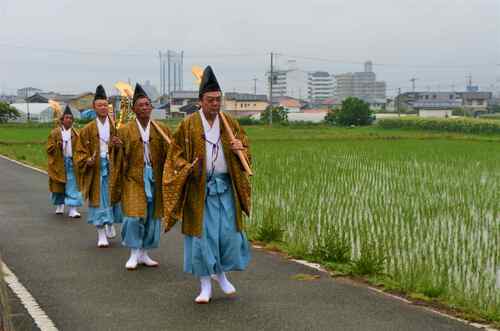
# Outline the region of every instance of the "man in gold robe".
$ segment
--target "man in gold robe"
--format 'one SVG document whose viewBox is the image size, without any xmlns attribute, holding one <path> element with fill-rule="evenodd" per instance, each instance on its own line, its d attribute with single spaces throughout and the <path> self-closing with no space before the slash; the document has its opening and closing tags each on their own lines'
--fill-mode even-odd
<svg viewBox="0 0 500 331">
<path fill-rule="evenodd" d="M 112 238 L 116 236 L 116 231 L 113 225 L 115 223 L 121 223 L 121 209 L 119 201 L 113 201 L 111 197 L 109 183 L 110 178 L 113 172 L 113 159 L 116 152 L 115 144 L 118 138 L 116 129 L 113 121 L 109 118 L 108 101 L 104 88 L 100 84 L 96 90 L 93 103 L 93 107 L 97 115 L 96 119 L 87 124 L 80 132 L 80 137 L 77 147 L 76 161 L 80 174 L 80 179 L 82 192 L 89 205 L 87 223 L 95 225 L 98 235 L 98 241 L 97 246 L 101 248 L 109 246 L 108 238 Z"/>
<path fill-rule="evenodd" d="M 73 156 L 76 148 L 78 138 L 78 134 L 73 128 L 73 115 L 69 107 L 67 106 L 58 122 L 60 125 L 52 130 L 48 138 L 47 145 L 48 168 L 49 182 L 49 190 L 51 193 L 52 202 L 56 207 L 56 215 L 63 215 L 65 206 L 69 206 L 68 216 L 74 218 L 79 218 L 80 214 L 77 208 L 83 205 L 83 199 L 77 184 L 78 173 L 74 170 L 77 169 Z"/>
<path fill-rule="evenodd" d="M 221 118 L 221 90 L 211 67 L 209 65 L 204 71 L 199 92 L 200 110 L 184 119 L 174 134 L 175 142 L 171 148 L 165 169 L 164 184 L 165 230 L 169 230 L 177 220 L 182 219 L 182 232 L 185 236 L 184 241 L 184 271 L 192 274 L 200 279 L 201 287 L 200 293 L 195 299 L 195 303 L 208 303 L 212 295 L 211 279 L 215 279 L 225 294 L 236 294 L 235 286 L 228 280 L 226 272 L 246 269 L 250 259 L 249 245 L 243 227 L 243 213 L 250 214 L 250 183 L 249 178 L 236 154 L 240 151 L 244 154 L 246 161 L 250 161 L 249 143 L 244 131 L 237 122 L 224 113 L 230 128 L 225 127 Z M 235 137 L 232 141 L 226 129 L 231 130 Z"/>
<path fill-rule="evenodd" d="M 166 135 L 171 140 L 173 139 L 169 129 L 162 125 L 152 121 L 151 114 L 153 109 L 151 101 L 141 86 L 137 84 L 135 88 L 132 104 L 133 111 L 136 115 L 136 119 L 128 123 L 123 127 L 119 129 L 119 152 L 115 160 L 116 164 L 115 169 L 119 169 L 112 181 L 113 192 L 120 192 L 123 212 L 122 239 L 122 244 L 131 250 L 129 258 L 125 265 L 128 270 L 135 270 L 139 264 L 154 268 L 160 264 L 149 257 L 148 251 L 159 246 L 161 224 L 160 220 L 163 216 L 162 181 L 165 162 L 169 147 L 162 134 Z"/>
</svg>

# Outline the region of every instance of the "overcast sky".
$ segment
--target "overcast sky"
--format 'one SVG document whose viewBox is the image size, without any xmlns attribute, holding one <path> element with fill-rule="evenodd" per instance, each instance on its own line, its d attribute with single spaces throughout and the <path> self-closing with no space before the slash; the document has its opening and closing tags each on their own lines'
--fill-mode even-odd
<svg viewBox="0 0 500 331">
<path fill-rule="evenodd" d="M 75 1 L 64 0 L 0 0 L 0 92 L 14 93 L 17 88 L 28 86 L 70 93 L 94 90 L 97 84 L 102 83 L 109 88 L 118 80 L 149 81 L 159 87 L 159 50 L 185 50 L 184 76 L 186 89 L 193 88 L 191 65 L 212 65 L 225 91 L 253 92 L 253 78 L 258 78 L 258 93 L 266 93 L 265 72 L 269 66 L 270 51 L 279 53 L 279 65 L 294 58 L 302 70 L 326 70 L 333 73 L 361 71 L 364 60 L 373 60 L 378 79 L 387 81 L 389 96 L 400 86 L 404 91 L 411 89 L 410 77 L 416 77 L 417 90 L 435 89 L 446 90 L 463 90 L 466 76 L 470 73 L 474 82 L 484 90 L 500 89 L 500 0 L 494 0 L 376 0 L 309 0 L 305 1 L 263 0 L 166 1 L 96 0 Z"/>
</svg>

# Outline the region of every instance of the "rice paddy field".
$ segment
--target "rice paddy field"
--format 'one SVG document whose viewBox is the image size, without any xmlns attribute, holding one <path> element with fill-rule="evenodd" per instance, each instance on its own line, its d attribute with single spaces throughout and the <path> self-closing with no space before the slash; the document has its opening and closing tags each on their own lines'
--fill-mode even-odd
<svg viewBox="0 0 500 331">
<path fill-rule="evenodd" d="M 500 136 L 475 136 L 388 130 L 374 128 L 338 129 L 323 127 L 299 128 L 284 128 L 248 127 L 247 131 L 252 142 L 254 176 L 253 181 L 253 212 L 247 223 L 247 230 L 251 238 L 261 239 L 266 229 L 276 229 L 276 235 L 267 239 L 279 241 L 282 247 L 293 256 L 308 257 L 334 265 L 347 265 L 354 274 L 380 274 L 393 288 L 409 293 L 419 293 L 426 297 L 444 302 L 451 308 L 459 308 L 492 321 L 500 321 L 500 289 L 496 287 L 496 274 L 500 266 Z M 40 143 L 48 134 L 48 128 L 0 127 L 0 152 L 45 168 L 44 146 Z"/>
</svg>

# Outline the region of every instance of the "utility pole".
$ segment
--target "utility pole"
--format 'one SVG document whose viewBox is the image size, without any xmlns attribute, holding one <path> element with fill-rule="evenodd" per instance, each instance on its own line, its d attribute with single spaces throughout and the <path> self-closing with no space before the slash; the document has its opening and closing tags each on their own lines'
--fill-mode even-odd
<svg viewBox="0 0 500 331">
<path fill-rule="evenodd" d="M 173 91 L 175 92 L 177 89 L 177 69 L 178 67 L 177 62 L 176 60 L 173 64 Z"/>
<path fill-rule="evenodd" d="M 183 90 L 183 72 L 184 56 L 184 52 L 182 49 L 181 53 L 180 64 L 180 70 L 179 74 L 180 84 L 179 89 L 182 90 Z"/>
<path fill-rule="evenodd" d="M 171 65 L 170 50 L 167 50 L 167 69 L 168 75 L 167 80 L 168 94 L 169 98 L 171 93 L 170 79 L 171 75 L 170 76 L 171 69 Z"/>
<path fill-rule="evenodd" d="M 272 125 L 272 121 L 273 101 L 273 82 L 274 78 L 273 65 L 273 52 L 271 52 L 270 57 L 270 66 L 269 85 L 269 91 L 270 107 L 270 111 L 269 122 L 270 126 Z"/>
<path fill-rule="evenodd" d="M 471 90 L 472 86 L 472 76 L 470 72 L 468 76 L 466 76 L 466 91 L 467 91 Z"/>
<path fill-rule="evenodd" d="M 412 81 L 412 92 L 415 92 L 415 81 L 419 79 L 418 78 L 412 77 L 410 80 L 411 83 Z"/>
<path fill-rule="evenodd" d="M 257 80 L 259 79 L 255 78 L 253 79 L 254 83 L 254 95 L 258 94 L 257 93 Z"/>
<path fill-rule="evenodd" d="M 163 95 L 163 78 L 162 69 L 163 65 L 162 54 L 160 50 L 159 52 L 160 68 L 160 94 Z"/>
<path fill-rule="evenodd" d="M 398 93 L 396 99 L 396 105 L 397 109 L 398 117 L 400 117 L 400 100 L 401 88 L 398 88 Z"/>
</svg>

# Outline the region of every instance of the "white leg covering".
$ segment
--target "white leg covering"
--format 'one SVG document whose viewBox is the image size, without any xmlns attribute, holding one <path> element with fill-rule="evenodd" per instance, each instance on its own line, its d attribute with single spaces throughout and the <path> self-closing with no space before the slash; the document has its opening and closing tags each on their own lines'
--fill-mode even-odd
<svg viewBox="0 0 500 331">
<path fill-rule="evenodd" d="M 138 265 L 139 249 L 131 249 L 131 254 L 127 262 L 126 263 L 126 269 L 130 270 L 134 270 L 136 269 Z"/>
<path fill-rule="evenodd" d="M 62 205 L 57 205 L 55 213 L 58 215 L 62 215 L 64 212 L 64 204 L 60 204 Z"/>
<path fill-rule="evenodd" d="M 109 238 L 115 238 L 116 236 L 116 232 L 115 228 L 113 224 L 109 225 L 107 223 L 105 226 L 106 232 L 106 236 Z"/>
<path fill-rule="evenodd" d="M 229 295 L 237 293 L 235 288 L 227 278 L 225 273 L 223 272 L 224 273 L 217 274 L 215 278 L 219 284 L 221 289 L 224 293 Z"/>
<path fill-rule="evenodd" d="M 158 262 L 150 258 L 147 252 L 148 251 L 144 249 L 140 249 L 139 252 L 138 259 L 138 263 L 141 264 L 142 264 L 148 267 L 156 267 L 160 264 Z"/>
<path fill-rule="evenodd" d="M 98 241 L 97 245 L 99 248 L 104 247 L 108 247 L 109 245 L 109 243 L 106 236 L 104 228 L 97 228 L 98 237 Z"/>
<path fill-rule="evenodd" d="M 80 218 L 81 216 L 76 207 L 70 207 L 69 209 L 68 216 L 74 218 Z"/>
<path fill-rule="evenodd" d="M 202 276 L 204 277 L 200 277 L 201 289 L 201 291 L 197 298 L 196 296 L 195 302 L 199 304 L 208 304 L 211 298 L 212 292 L 211 276 Z"/>
</svg>

